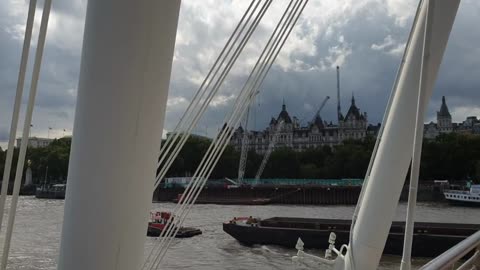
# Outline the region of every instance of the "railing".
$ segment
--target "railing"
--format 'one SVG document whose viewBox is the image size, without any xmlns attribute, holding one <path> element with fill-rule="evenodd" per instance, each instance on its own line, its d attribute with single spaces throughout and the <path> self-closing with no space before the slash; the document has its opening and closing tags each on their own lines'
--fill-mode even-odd
<svg viewBox="0 0 480 270">
<path fill-rule="evenodd" d="M 471 194 L 469 190 L 451 190 L 447 189 L 443 191 L 446 193 L 459 194 Z"/>
<path fill-rule="evenodd" d="M 459 270 L 476 269 L 480 269 L 480 235 L 480 231 L 479 231 L 464 240 L 440 255 L 425 265 L 419 270 L 434 270 L 453 269 L 456 263 L 469 253 L 474 251 L 474 254 L 468 259 L 457 269 Z M 479 267 L 479 268 L 475 268 L 475 266 Z"/>
</svg>

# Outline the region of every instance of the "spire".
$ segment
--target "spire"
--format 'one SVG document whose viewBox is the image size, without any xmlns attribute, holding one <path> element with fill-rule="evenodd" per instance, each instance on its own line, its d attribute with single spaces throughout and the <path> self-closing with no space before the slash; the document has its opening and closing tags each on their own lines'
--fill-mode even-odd
<svg viewBox="0 0 480 270">
<path fill-rule="evenodd" d="M 451 116 L 448 109 L 446 102 L 445 96 L 442 96 L 442 102 L 440 110 L 437 114 L 438 117 L 451 117 Z"/>
<path fill-rule="evenodd" d="M 282 110 L 279 115 L 277 119 L 277 121 L 284 120 L 285 123 L 292 123 L 292 121 L 286 109 L 285 101 L 283 100 Z"/>
<path fill-rule="evenodd" d="M 353 117 L 354 119 L 361 120 L 363 116 L 362 115 L 358 107 L 356 107 L 355 100 L 353 93 L 352 91 L 352 94 L 351 105 L 345 117 L 345 119 L 349 119 Z"/>
</svg>

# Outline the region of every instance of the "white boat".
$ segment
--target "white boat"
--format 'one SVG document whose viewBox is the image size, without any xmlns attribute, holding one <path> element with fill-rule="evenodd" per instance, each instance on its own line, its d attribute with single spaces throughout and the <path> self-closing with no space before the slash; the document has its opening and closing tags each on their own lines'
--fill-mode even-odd
<svg viewBox="0 0 480 270">
<path fill-rule="evenodd" d="M 451 202 L 458 203 L 462 203 L 467 204 L 476 205 L 480 206 L 480 185 L 471 185 L 470 190 L 445 190 L 444 193 L 445 199 L 446 199 Z"/>
</svg>

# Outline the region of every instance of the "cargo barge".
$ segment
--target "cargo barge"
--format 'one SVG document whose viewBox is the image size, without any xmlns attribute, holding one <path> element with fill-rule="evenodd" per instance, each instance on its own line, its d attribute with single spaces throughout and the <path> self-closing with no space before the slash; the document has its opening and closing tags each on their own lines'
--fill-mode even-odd
<svg viewBox="0 0 480 270">
<path fill-rule="evenodd" d="M 304 243 L 305 248 L 327 249 L 329 244 L 328 241 L 331 231 L 336 234 L 336 246 L 340 246 L 349 242 L 350 220 L 277 217 L 262 220 L 249 217 L 251 218 L 236 218 L 223 224 L 223 230 L 244 245 L 253 245 L 257 244 L 268 245 L 277 245 L 289 248 L 294 248 L 299 237 Z M 439 255 L 469 236 L 480 230 L 480 224 L 429 223 L 416 221 L 414 231 L 412 256 L 419 257 L 434 257 Z M 391 227 L 383 254 L 402 255 L 405 224 L 404 222 L 394 222 Z"/>
</svg>

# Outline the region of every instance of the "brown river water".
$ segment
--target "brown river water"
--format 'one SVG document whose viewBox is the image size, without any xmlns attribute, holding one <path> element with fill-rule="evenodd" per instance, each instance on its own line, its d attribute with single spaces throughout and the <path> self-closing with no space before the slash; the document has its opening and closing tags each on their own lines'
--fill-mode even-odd
<svg viewBox="0 0 480 270">
<path fill-rule="evenodd" d="M 192 238 L 182 239 L 175 239 L 173 244 L 166 257 L 161 269 L 166 270 L 192 269 L 199 270 L 235 269 L 242 270 L 263 269 L 268 270 L 273 269 L 290 270 L 295 269 L 291 262 L 291 257 L 295 255 L 296 250 L 283 248 L 275 246 L 261 246 L 247 247 L 240 244 L 222 230 L 222 222 L 229 220 L 235 216 L 257 216 L 263 218 L 278 216 L 350 219 L 355 206 L 332 206 L 276 205 L 254 206 L 195 205 L 184 225 L 200 228 L 204 234 Z M 64 204 L 63 200 L 52 200 L 36 199 L 32 197 L 20 197 L 8 269 L 37 270 L 55 270 L 57 262 L 62 224 Z M 417 221 L 468 223 L 480 223 L 480 208 L 461 207 L 444 204 L 418 203 L 417 216 Z M 379 269 L 398 269 L 400 260 L 399 256 L 383 256 Z M 168 210 L 173 209 L 175 205 L 171 203 L 153 203 L 152 210 Z M 406 203 L 401 203 L 397 209 L 395 220 L 404 220 L 406 212 Z M 158 240 L 157 238 L 147 238 L 145 249 L 146 254 Z M 419 258 L 414 260 L 415 269 L 426 263 L 429 259 Z M 323 256 L 324 251 L 318 250 L 306 250 L 310 253 Z M 3 244 L 4 234 L 4 227 L 0 239 Z M 310 269 L 329 269 L 316 266 Z M 297 267 L 296 269 L 309 269 L 307 268 Z"/>
</svg>

